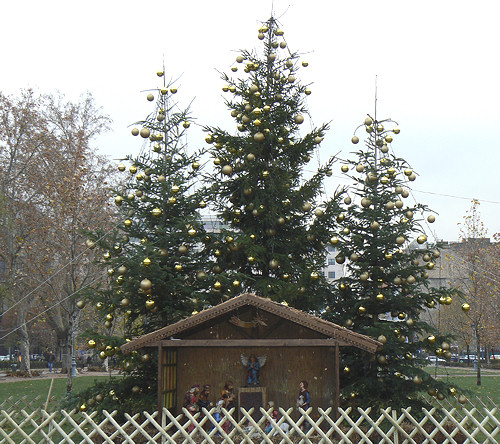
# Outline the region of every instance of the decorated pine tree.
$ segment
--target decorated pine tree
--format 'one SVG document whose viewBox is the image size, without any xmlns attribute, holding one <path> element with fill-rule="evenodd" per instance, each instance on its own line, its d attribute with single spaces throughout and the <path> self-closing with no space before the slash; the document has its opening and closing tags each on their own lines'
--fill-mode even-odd
<svg viewBox="0 0 500 444">
<path fill-rule="evenodd" d="M 451 357 L 449 340 L 441 335 L 422 318 L 422 312 L 438 303 L 449 303 L 454 290 L 430 288 L 427 270 L 434 268 L 434 259 L 440 255 L 438 246 L 429 244 L 424 231 L 425 219 L 431 224 L 436 218 L 425 205 L 411 202 L 409 185 L 417 177 L 405 160 L 394 155 L 391 149 L 392 140 L 400 131 L 391 120 L 379 120 L 368 116 L 358 130 L 367 132 L 366 147 L 354 154 L 354 160 L 347 161 L 340 170 L 353 181 L 348 196 L 344 198 L 345 208 L 338 218 L 341 222 L 340 234 L 334 241 L 338 249 L 337 262 L 346 265 L 346 276 L 338 280 L 326 317 L 355 331 L 378 339 L 384 346 L 374 357 L 349 349 L 343 349 L 341 375 L 342 394 L 345 402 L 356 405 L 404 407 L 421 404 L 426 391 L 440 398 L 457 394 L 455 389 L 435 380 L 423 370 L 424 358 L 429 353 Z M 356 145 L 360 138 L 355 134 L 351 141 Z"/>
<path fill-rule="evenodd" d="M 95 233 L 89 245 L 98 244 L 102 250 L 102 261 L 109 277 L 109 285 L 97 292 L 93 299 L 98 312 L 102 314 L 102 329 L 90 335 L 89 346 L 96 349 L 101 359 L 111 358 L 118 359 L 126 376 L 95 387 L 79 396 L 80 406 L 114 409 L 121 405 L 130 410 L 150 409 L 155 403 L 157 386 L 155 382 L 157 375 L 156 364 L 150 355 L 135 353 L 123 357 L 117 348 L 129 338 L 149 333 L 191 314 L 197 307 L 203 305 L 205 294 L 195 276 L 204 260 L 203 243 L 205 236 L 198 210 L 205 205 L 197 197 L 196 187 L 200 164 L 198 160 L 200 153 L 188 154 L 184 136 L 191 123 L 187 111 L 179 109 L 174 95 L 177 91 L 173 84 L 166 82 L 164 72 L 157 72 L 163 84 L 158 88 L 148 92 L 146 99 L 154 104 L 151 114 L 132 129 L 132 135 L 143 141 L 140 153 L 136 158 L 128 157 L 117 167 L 125 176 L 123 181 L 114 191 L 114 201 L 117 207 L 119 226 L 113 233 Z"/>
<path fill-rule="evenodd" d="M 248 291 L 307 310 L 321 310 L 330 290 L 322 271 L 325 262 L 326 246 L 334 232 L 340 192 L 327 199 L 324 192 L 324 179 L 331 174 L 332 158 L 318 168 L 313 166 L 311 160 L 321 145 L 327 129 L 327 124 L 306 132 L 301 128 L 310 125 L 306 102 L 311 90 L 299 82 L 297 75 L 300 65 L 305 68 L 308 62 L 299 60 L 298 54 L 289 51 L 283 32 L 272 17 L 259 28 L 258 37 L 262 44 L 260 51 L 241 51 L 230 71 L 240 74 L 223 75 L 224 85 L 222 89 L 227 95 L 226 104 L 235 123 L 232 131 L 207 126 L 207 140 L 215 167 L 213 173 L 207 176 L 210 195 L 207 199 L 225 225 L 220 234 L 212 236 L 209 248 L 215 263 L 207 276 L 212 285 L 211 291 L 226 298 Z M 308 178 L 304 172 L 312 171 Z"/>
</svg>

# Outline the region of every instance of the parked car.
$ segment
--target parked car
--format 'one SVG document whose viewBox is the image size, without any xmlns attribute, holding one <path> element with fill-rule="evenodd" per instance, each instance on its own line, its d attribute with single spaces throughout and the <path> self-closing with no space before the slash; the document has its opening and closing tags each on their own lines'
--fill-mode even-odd
<svg viewBox="0 0 500 444">
<path fill-rule="evenodd" d="M 6 361 L 10 360 L 10 357 L 7 355 L 0 355 L 0 361 Z"/>
<path fill-rule="evenodd" d="M 446 363 L 446 360 L 442 358 L 438 358 L 435 356 L 428 356 L 427 359 L 431 364 L 435 364 L 436 362 L 441 363 Z"/>
</svg>

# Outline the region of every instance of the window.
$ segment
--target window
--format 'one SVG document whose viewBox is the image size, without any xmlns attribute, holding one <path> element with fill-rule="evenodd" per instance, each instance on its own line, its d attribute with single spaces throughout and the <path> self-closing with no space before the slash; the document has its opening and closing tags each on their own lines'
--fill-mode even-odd
<svg viewBox="0 0 500 444">
<path fill-rule="evenodd" d="M 328 265 L 335 265 L 336 262 L 334 258 L 329 258 L 328 261 Z"/>
<path fill-rule="evenodd" d="M 333 279 L 335 279 L 336 275 L 335 276 L 335 271 L 329 271 L 328 274 L 328 278 Z"/>
</svg>

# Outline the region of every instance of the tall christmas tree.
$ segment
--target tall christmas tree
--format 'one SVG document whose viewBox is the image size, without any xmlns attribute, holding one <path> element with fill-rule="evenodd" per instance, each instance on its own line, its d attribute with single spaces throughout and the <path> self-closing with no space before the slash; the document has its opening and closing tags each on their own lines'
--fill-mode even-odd
<svg viewBox="0 0 500 444">
<path fill-rule="evenodd" d="M 367 132 L 366 148 L 355 153 L 356 159 L 345 163 L 340 169 L 354 182 L 344 202 L 345 207 L 341 216 L 343 229 L 335 242 L 339 252 L 335 261 L 346 264 L 346 276 L 340 279 L 331 300 L 330 309 L 324 314 L 330 319 L 360 333 L 376 338 L 385 345 L 375 356 L 360 356 L 356 350 L 345 350 L 342 357 L 344 364 L 341 381 L 342 393 L 346 402 L 359 405 L 405 407 L 423 403 L 419 394 L 426 390 L 439 398 L 457 393 L 455 389 L 433 379 L 422 369 L 425 353 L 435 353 L 451 358 L 449 342 L 420 317 L 422 311 L 439 303 L 450 303 L 453 290 L 430 288 L 427 271 L 434 267 L 433 260 L 440 255 L 437 246 L 429 244 L 423 228 L 425 214 L 429 223 L 434 222 L 435 217 L 425 205 L 404 201 L 410 194 L 409 182 L 416 180 L 416 175 L 404 160 L 390 153 L 390 144 L 400 131 L 391 120 L 378 120 L 369 116 L 360 127 Z M 418 248 L 409 248 L 411 237 L 416 237 Z M 355 134 L 351 141 L 356 145 L 360 140 Z"/>
<path fill-rule="evenodd" d="M 311 92 L 307 86 L 301 85 L 297 78 L 298 66 L 307 67 L 306 61 L 300 63 L 298 53 L 291 53 L 276 20 L 272 17 L 258 29 L 258 37 L 262 42 L 262 52 L 241 51 L 231 71 L 243 70 L 243 76 L 238 78 L 222 75 L 225 83 L 222 89 L 230 96 L 225 102 L 237 126 L 237 134 L 218 128 L 208 127 L 206 140 L 210 145 L 216 171 L 207 177 L 211 197 L 207 198 L 226 225 L 218 236 L 213 235 L 209 247 L 215 263 L 208 277 L 212 283 L 212 292 L 226 297 L 248 291 L 306 310 L 321 310 L 330 287 L 322 273 L 326 252 L 326 245 L 333 237 L 340 193 L 329 199 L 324 199 L 323 184 L 325 177 L 331 175 L 332 158 L 309 178 L 304 178 L 304 171 L 325 136 L 327 124 L 314 129 L 301 136 L 300 129 L 308 117 L 305 99 Z"/>
<path fill-rule="evenodd" d="M 126 339 L 151 332 L 189 315 L 204 303 L 205 293 L 196 278 L 199 267 L 204 261 L 202 246 L 205 236 L 198 210 L 205 205 L 198 198 L 196 188 L 200 153 L 188 154 L 185 142 L 185 133 L 190 124 L 188 111 L 179 109 L 174 97 L 177 90 L 172 83 L 166 83 L 164 71 L 158 73 L 164 85 L 147 93 L 147 100 L 154 103 L 154 109 L 146 119 L 137 123 L 131 134 L 145 140 L 139 156 L 125 159 L 129 165 L 121 164 L 117 168 L 128 176 L 114 191 L 114 200 L 122 222 L 114 233 L 97 233 L 89 243 L 92 247 L 96 241 L 104 249 L 103 260 L 109 276 L 109 286 L 96 294 L 96 308 L 104 316 L 102 334 L 93 334 L 88 346 L 98 348 L 101 359 L 117 354 L 126 377 L 93 387 L 90 391 L 80 394 L 81 409 L 91 406 L 110 410 L 126 403 L 128 411 L 152 408 L 156 398 L 156 365 L 151 355 L 135 353 L 125 356 L 120 355 L 118 346 L 124 343 Z"/>
</svg>

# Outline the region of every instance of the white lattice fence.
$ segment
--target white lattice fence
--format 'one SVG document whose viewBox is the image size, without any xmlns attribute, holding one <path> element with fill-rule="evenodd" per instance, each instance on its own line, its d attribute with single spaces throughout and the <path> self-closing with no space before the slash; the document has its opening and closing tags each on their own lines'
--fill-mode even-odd
<svg viewBox="0 0 500 444">
<path fill-rule="evenodd" d="M 375 412 L 370 409 L 344 410 L 340 409 L 336 418 L 331 408 L 324 410 L 320 408 L 297 412 L 293 409 L 279 409 L 279 419 L 273 418 L 271 412 L 260 408 L 260 419 L 254 419 L 254 410 L 241 410 L 239 420 L 235 419 L 236 411 L 222 411 L 222 418 L 217 417 L 214 411 L 204 410 L 191 416 L 187 410 L 176 416 L 165 409 L 160 418 L 156 412 L 131 415 L 125 414 L 125 421 L 116 421 L 116 413 L 103 412 L 102 417 L 95 413 L 34 410 L 0 411 L 0 443 L 20 444 L 27 443 L 216 443 L 393 443 L 401 444 L 412 443 L 497 443 L 500 436 L 500 416 L 496 407 L 489 409 L 483 408 L 453 408 L 449 410 L 441 408 L 424 409 L 417 412 L 408 408 L 396 411 L 389 408 Z"/>
<path fill-rule="evenodd" d="M 0 404 L 0 410 L 13 411 L 17 411 L 24 410 L 31 411 L 42 408 L 45 404 L 47 402 L 46 398 L 43 398 L 39 395 L 33 397 L 25 395 L 26 396 L 18 397 L 11 396 L 3 400 Z M 47 404 L 53 409 L 56 404 L 56 398 L 52 397 Z"/>
</svg>

